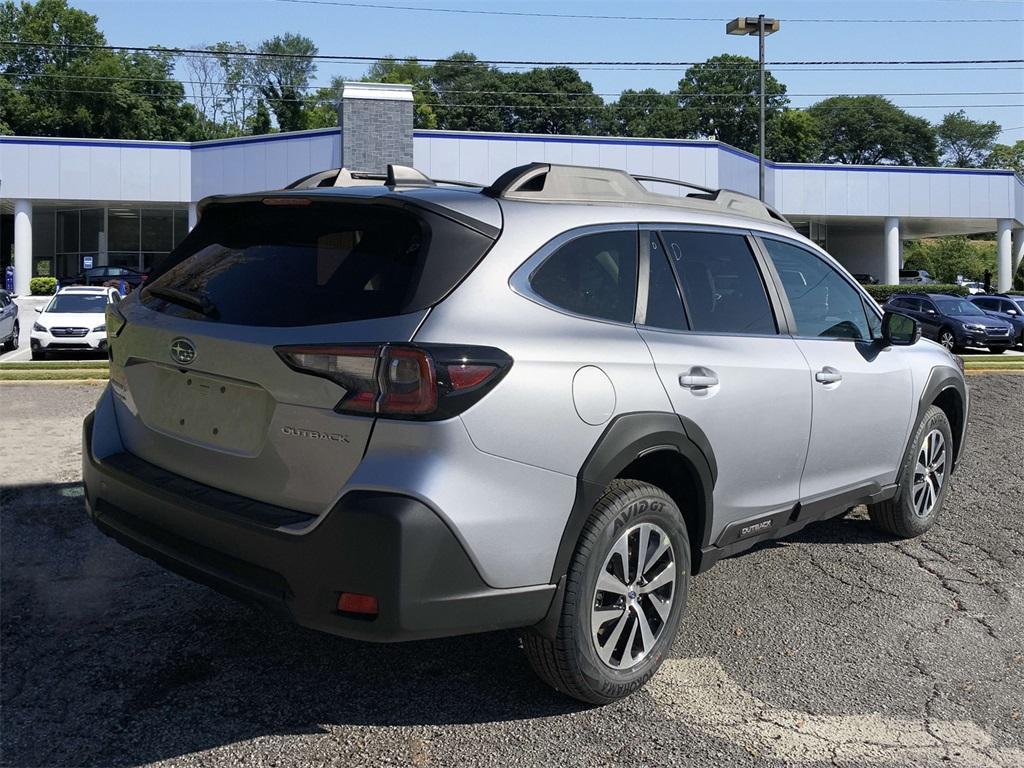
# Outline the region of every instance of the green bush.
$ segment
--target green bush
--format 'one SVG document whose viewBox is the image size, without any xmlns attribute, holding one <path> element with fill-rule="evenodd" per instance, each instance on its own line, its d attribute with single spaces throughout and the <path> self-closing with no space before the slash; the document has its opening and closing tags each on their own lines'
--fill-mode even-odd
<svg viewBox="0 0 1024 768">
<path fill-rule="evenodd" d="M 895 294 L 914 293 L 931 293 L 964 296 L 970 295 L 968 289 L 964 286 L 952 284 L 934 284 L 887 285 L 866 285 L 862 287 L 879 303 L 883 303 Z"/>
<path fill-rule="evenodd" d="M 55 293 L 57 288 L 57 279 L 53 277 L 35 277 L 30 279 L 30 291 L 32 295 L 51 295 Z"/>
<path fill-rule="evenodd" d="M 936 279 L 950 284 L 960 276 L 970 280 L 982 281 L 986 271 L 996 274 L 996 249 L 994 240 L 979 241 L 959 236 L 914 241 L 906 244 L 904 255 L 904 269 L 926 269 Z"/>
</svg>

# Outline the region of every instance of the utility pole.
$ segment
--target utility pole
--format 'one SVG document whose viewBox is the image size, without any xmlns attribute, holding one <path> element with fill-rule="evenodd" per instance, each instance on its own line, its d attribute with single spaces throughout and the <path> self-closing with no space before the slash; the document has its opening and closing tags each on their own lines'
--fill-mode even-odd
<svg viewBox="0 0 1024 768">
<path fill-rule="evenodd" d="M 757 35 L 759 39 L 759 182 L 759 199 L 764 202 L 765 196 L 765 114 L 766 106 L 765 83 L 765 37 L 781 29 L 779 20 L 767 18 L 762 13 L 758 17 L 739 17 L 728 22 L 726 28 L 727 34 L 736 35 Z"/>
</svg>

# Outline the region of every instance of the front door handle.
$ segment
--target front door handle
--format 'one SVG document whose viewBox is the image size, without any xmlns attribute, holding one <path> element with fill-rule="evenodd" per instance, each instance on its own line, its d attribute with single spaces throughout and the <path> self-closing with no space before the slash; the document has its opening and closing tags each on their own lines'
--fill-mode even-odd
<svg viewBox="0 0 1024 768">
<path fill-rule="evenodd" d="M 719 380 L 716 373 L 709 369 L 697 366 L 690 369 L 687 373 L 680 375 L 679 380 L 680 387 L 697 390 L 706 389 L 719 384 Z"/>
<path fill-rule="evenodd" d="M 836 369 L 829 366 L 826 366 L 815 374 L 815 380 L 820 383 L 825 384 L 832 384 L 841 382 L 843 377 L 841 373 Z"/>
</svg>

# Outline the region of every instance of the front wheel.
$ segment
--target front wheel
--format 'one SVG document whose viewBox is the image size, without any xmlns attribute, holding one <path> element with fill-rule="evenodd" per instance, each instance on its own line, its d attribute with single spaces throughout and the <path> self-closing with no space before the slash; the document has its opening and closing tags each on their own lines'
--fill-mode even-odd
<svg viewBox="0 0 1024 768">
<path fill-rule="evenodd" d="M 941 345 L 951 352 L 956 351 L 960 348 L 957 345 L 954 333 L 948 329 L 942 329 L 939 334 L 938 341 Z"/>
<path fill-rule="evenodd" d="M 989 347 L 988 349 L 991 354 L 1002 354 L 1006 351 L 1007 347 L 1003 347 Z"/>
<path fill-rule="evenodd" d="M 45 360 L 47 357 L 47 352 L 40 348 L 33 348 L 31 351 L 31 356 L 32 360 L 36 361 Z"/>
<path fill-rule="evenodd" d="M 903 461 L 899 489 L 892 499 L 868 506 L 868 512 L 873 523 L 884 531 L 903 538 L 911 538 L 922 535 L 934 525 L 938 518 L 946 497 L 952 467 L 954 446 L 950 424 L 944 412 L 936 406 L 931 406 L 915 432 Z"/>
<path fill-rule="evenodd" d="M 690 549 L 685 523 L 676 503 L 656 486 L 634 480 L 613 480 L 597 503 L 582 533 L 568 571 L 556 635 L 553 640 L 529 629 L 522 636 L 525 653 L 536 674 L 558 691 L 588 703 L 605 704 L 626 697 L 640 688 L 655 674 L 674 642 L 686 601 L 690 576 Z"/>
</svg>

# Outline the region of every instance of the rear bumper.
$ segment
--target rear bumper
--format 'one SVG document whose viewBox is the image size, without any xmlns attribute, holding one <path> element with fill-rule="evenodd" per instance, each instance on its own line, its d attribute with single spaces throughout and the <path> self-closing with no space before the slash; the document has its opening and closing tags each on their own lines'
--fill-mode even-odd
<svg viewBox="0 0 1024 768">
<path fill-rule="evenodd" d="M 149 471 L 126 471 L 117 455 L 98 460 L 92 449 L 94 415 L 88 416 L 83 426 L 83 475 L 87 508 L 99 529 L 126 546 L 187 577 L 241 599 L 265 605 L 304 626 L 361 640 L 396 641 L 438 637 L 533 625 L 546 614 L 555 591 L 554 585 L 497 590 L 486 585 L 452 532 L 429 507 L 410 497 L 372 492 L 347 493 L 313 530 L 300 536 L 281 529 L 261 504 L 253 515 L 252 502 L 206 487 L 146 464 Z M 371 619 L 336 611 L 337 600 L 342 591 L 377 596 L 380 614 Z"/>
</svg>

